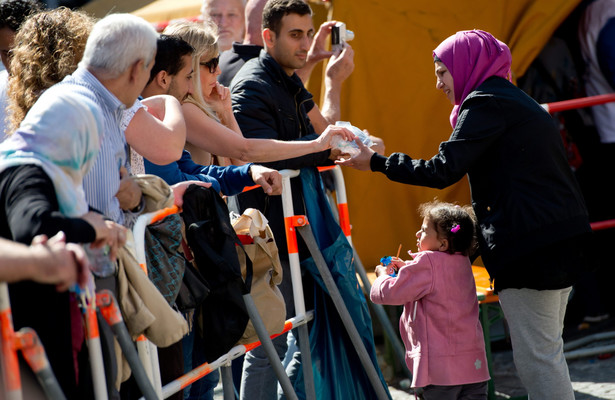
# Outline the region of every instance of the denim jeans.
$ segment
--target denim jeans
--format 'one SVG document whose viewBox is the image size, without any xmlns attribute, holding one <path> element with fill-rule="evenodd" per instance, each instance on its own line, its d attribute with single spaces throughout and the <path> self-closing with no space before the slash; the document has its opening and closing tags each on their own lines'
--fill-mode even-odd
<svg viewBox="0 0 615 400">
<path fill-rule="evenodd" d="M 220 376 L 218 370 L 214 370 L 204 377 L 194 382 L 189 386 L 184 389 L 184 400 L 213 400 L 214 396 L 214 390 L 218 383 Z M 195 332 L 194 328 L 189 334 L 182 339 L 184 359 L 184 371 L 186 373 L 206 362 L 203 352 L 203 346 L 202 341 Z"/>
<path fill-rule="evenodd" d="M 242 400 L 278 400 L 278 380 L 263 348 L 260 346 L 246 353 L 243 366 L 243 372 L 240 391 Z M 283 334 L 272 340 L 274 346 L 281 362 L 284 358 L 287 350 L 287 334 Z"/>
</svg>

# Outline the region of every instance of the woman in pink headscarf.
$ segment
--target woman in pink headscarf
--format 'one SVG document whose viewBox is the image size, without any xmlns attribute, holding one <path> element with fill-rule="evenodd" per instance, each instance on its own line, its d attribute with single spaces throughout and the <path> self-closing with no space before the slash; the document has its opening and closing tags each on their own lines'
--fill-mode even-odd
<svg viewBox="0 0 615 400">
<path fill-rule="evenodd" d="M 361 154 L 340 164 L 384 173 L 391 180 L 415 185 L 442 188 L 452 185 L 467 175 L 470 183 L 473 207 L 479 223 L 480 254 L 494 284 L 509 326 L 515 362 L 520 377 L 532 399 L 575 399 L 563 353 L 562 329 L 567 302 L 573 283 L 586 265 L 586 243 L 591 231 L 583 198 L 567 161 L 560 135 L 551 117 L 541 106 L 510 82 L 511 54 L 507 46 L 487 32 L 472 30 L 458 32 L 443 41 L 433 52 L 437 89 L 442 90 L 453 105 L 450 121 L 453 131 L 449 139 L 440 145 L 438 153 L 429 160 L 414 159 L 404 153 L 395 153 L 386 158 L 360 144 Z"/>
</svg>

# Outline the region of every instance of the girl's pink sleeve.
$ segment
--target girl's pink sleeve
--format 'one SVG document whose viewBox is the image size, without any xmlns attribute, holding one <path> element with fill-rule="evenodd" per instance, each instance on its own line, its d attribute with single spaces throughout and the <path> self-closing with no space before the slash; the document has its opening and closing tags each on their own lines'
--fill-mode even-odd
<svg viewBox="0 0 615 400">
<path fill-rule="evenodd" d="M 375 280 L 371 287 L 370 296 L 371 301 L 377 304 L 400 305 L 417 300 L 431 292 L 433 284 L 432 264 L 428 256 L 424 254 L 418 254 L 414 260 L 406 262 L 406 265 L 399 269 L 397 277 L 392 277 L 385 275 L 381 276 Z"/>
</svg>

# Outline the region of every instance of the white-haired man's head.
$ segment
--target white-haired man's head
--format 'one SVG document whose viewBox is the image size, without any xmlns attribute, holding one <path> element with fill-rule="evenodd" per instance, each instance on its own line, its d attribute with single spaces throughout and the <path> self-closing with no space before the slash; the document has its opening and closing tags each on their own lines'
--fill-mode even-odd
<svg viewBox="0 0 615 400">
<path fill-rule="evenodd" d="M 203 19 L 213 21 L 218 28 L 218 42 L 221 52 L 231 48 L 233 42 L 242 42 L 244 37 L 244 9 L 246 0 L 203 0 L 201 11 Z"/>
<path fill-rule="evenodd" d="M 97 22 L 89 36 L 82 60 L 80 64 L 100 77 L 111 79 L 119 76 L 135 63 L 142 60 L 145 65 L 149 65 L 155 56 L 157 45 L 158 34 L 151 24 L 139 17 L 129 14 L 110 14 Z"/>
</svg>

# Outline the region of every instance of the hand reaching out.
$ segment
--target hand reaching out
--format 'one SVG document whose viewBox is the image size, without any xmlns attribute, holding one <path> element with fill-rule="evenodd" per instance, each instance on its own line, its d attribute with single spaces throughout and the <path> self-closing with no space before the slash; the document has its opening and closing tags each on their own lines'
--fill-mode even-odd
<svg viewBox="0 0 615 400">
<path fill-rule="evenodd" d="M 329 125 L 319 137 L 315 140 L 319 145 L 321 151 L 331 148 L 335 144 L 334 140 L 346 140 L 347 141 L 354 140 L 355 136 L 351 131 L 345 128 L 333 125 Z M 334 138 L 339 137 L 339 139 Z"/>
<path fill-rule="evenodd" d="M 250 167 L 250 173 L 254 182 L 262 187 L 266 194 L 271 195 L 280 195 L 282 192 L 282 177 L 278 171 L 260 165 L 252 164 Z"/>
<path fill-rule="evenodd" d="M 343 160 L 338 160 L 334 162 L 339 165 L 352 167 L 359 170 L 370 170 L 370 162 L 372 157 L 375 152 L 374 150 L 364 145 L 359 138 L 356 138 L 355 141 L 359 147 L 360 153 L 354 157 Z"/>
</svg>

